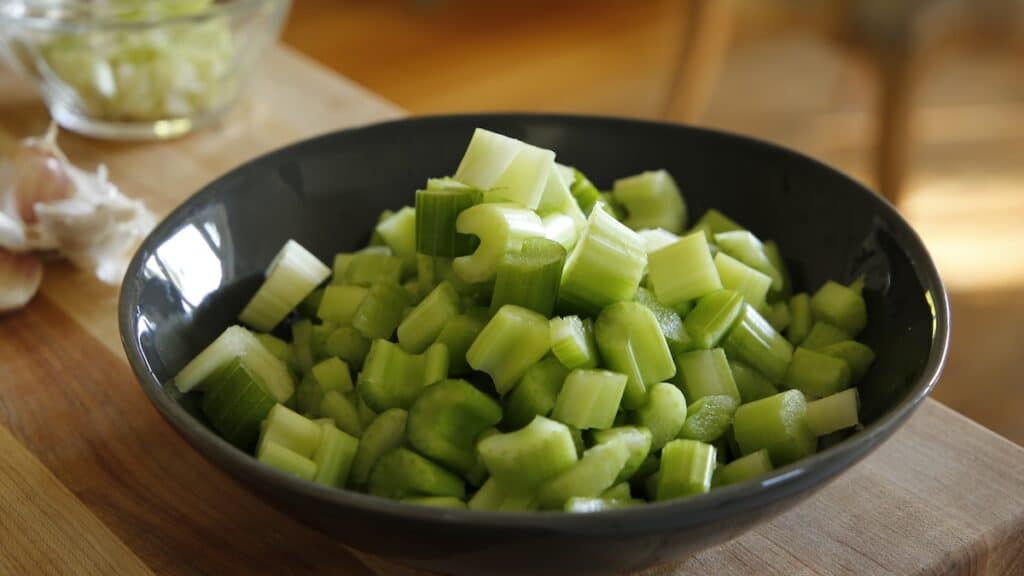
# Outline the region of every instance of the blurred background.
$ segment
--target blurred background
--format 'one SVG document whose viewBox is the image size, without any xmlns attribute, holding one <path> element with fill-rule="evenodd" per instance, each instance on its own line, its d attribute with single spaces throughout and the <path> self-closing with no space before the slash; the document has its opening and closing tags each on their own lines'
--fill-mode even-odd
<svg viewBox="0 0 1024 576">
<path fill-rule="evenodd" d="M 792 147 L 840 168 L 885 194 L 908 217 L 929 246 L 950 290 L 953 322 L 951 355 L 934 397 L 1018 443 L 1024 444 L 1024 229 L 1024 0 L 647 0 L 643 2 L 506 0 L 296 0 L 283 41 L 416 114 L 485 110 L 563 111 L 666 119 L 744 133 Z"/>
</svg>

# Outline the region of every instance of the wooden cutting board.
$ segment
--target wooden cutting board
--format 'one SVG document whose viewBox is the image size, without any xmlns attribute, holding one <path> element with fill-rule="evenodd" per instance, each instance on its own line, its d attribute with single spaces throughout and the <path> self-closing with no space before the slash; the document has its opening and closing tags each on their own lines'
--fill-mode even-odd
<svg viewBox="0 0 1024 576">
<path fill-rule="evenodd" d="M 278 512 L 197 454 L 158 416 L 133 378 L 121 349 L 116 324 L 116 291 L 63 263 L 49 266 L 41 294 L 23 311 L 0 317 L 0 574 L 52 573 L 57 574 L 409 574 L 413 571 L 356 552 Z M 734 541 L 677 564 L 656 567 L 647 574 L 693 574 L 1024 574 L 1024 450 L 933 401 L 929 401 L 886 445 L 802 505 Z M 402 115 L 397 108 L 285 48 L 274 48 L 247 100 L 219 126 L 172 143 L 111 144 L 63 134 L 61 143 L 74 161 L 88 167 L 102 160 L 125 193 L 144 198 L 155 211 L 164 214 L 217 174 L 259 153 L 314 134 Z M 29 89 L 8 72 L 0 71 L 0 126 L 20 136 L 45 129 L 47 115 Z"/>
</svg>

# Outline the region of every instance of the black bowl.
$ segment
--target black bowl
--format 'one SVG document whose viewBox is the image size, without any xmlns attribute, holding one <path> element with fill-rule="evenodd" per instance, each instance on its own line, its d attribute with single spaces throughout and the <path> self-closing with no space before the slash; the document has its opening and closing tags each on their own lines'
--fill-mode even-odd
<svg viewBox="0 0 1024 576">
<path fill-rule="evenodd" d="M 537 115 L 470 115 L 408 119 L 333 133 L 278 150 L 239 167 L 204 188 L 170 214 L 145 241 L 129 266 L 120 299 L 120 332 L 129 361 L 144 390 L 165 418 L 206 457 L 261 493 L 278 506 L 356 548 L 422 568 L 455 573 L 614 573 L 683 557 L 726 540 L 795 505 L 874 449 L 903 423 L 935 384 L 947 351 L 949 321 L 947 297 L 937 271 L 919 237 L 890 205 L 861 185 L 822 164 L 782 148 L 741 137 L 680 126 L 610 118 Z M 561 162 L 582 168 L 600 187 L 616 178 L 648 169 L 667 168 L 680 183 L 693 216 L 715 206 L 763 237 L 777 241 L 800 289 L 811 289 L 829 278 L 849 281 L 863 273 L 870 321 L 862 339 L 877 352 L 877 360 L 860 387 L 865 428 L 839 444 L 758 480 L 724 488 L 703 496 L 590 515 L 554 513 L 488 513 L 416 507 L 348 491 L 329 489 L 276 472 L 225 442 L 207 427 L 193 397 L 179 395 L 165 384 L 196 353 L 234 320 L 261 280 L 261 272 L 285 240 L 294 238 L 328 262 L 334 253 L 362 246 L 380 210 L 412 204 L 414 190 L 431 177 L 453 173 L 473 129 L 479 125 L 556 151 Z"/>
</svg>

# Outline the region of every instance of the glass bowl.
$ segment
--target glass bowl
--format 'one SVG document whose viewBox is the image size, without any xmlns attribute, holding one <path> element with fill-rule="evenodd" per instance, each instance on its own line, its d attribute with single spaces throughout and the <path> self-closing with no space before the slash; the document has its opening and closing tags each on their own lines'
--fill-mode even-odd
<svg viewBox="0 0 1024 576">
<path fill-rule="evenodd" d="M 0 0 L 0 51 L 21 71 L 35 82 L 54 119 L 64 128 L 94 137 L 127 140 L 165 139 L 180 136 L 217 118 L 235 103 L 262 51 L 278 37 L 291 0 L 140 0 L 117 2 L 83 2 L 79 0 Z"/>
</svg>

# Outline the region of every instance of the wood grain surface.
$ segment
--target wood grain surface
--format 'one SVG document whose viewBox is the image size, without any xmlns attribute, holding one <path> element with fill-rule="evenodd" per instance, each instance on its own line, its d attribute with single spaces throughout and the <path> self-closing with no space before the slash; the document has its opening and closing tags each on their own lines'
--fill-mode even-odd
<svg viewBox="0 0 1024 576">
<path fill-rule="evenodd" d="M 151 571 L 160 574 L 412 574 L 384 560 L 359 555 L 273 508 L 197 454 L 157 415 L 128 369 L 116 331 L 116 292 L 65 265 L 49 266 L 43 294 L 19 313 L 0 317 L 0 563 L 0 573 L 24 573 L 17 568 L 43 562 L 41 573 L 127 573 Z M 1021 574 L 1024 570 L 1024 450 L 930 400 L 890 442 L 806 503 L 734 541 L 681 563 L 649 569 L 648 574 Z M 276 49 L 250 100 L 222 126 L 172 143 L 129 146 L 104 144 L 70 136 L 63 139 L 72 158 L 81 163 L 104 161 L 121 187 L 163 214 L 204 183 L 238 162 L 275 146 L 322 131 L 396 116 L 399 110 L 285 49 Z M 0 74 L 0 125 L 23 134 L 46 117 L 18 84 Z M 72 546 L 57 545 L 61 534 L 90 534 Z"/>
</svg>

